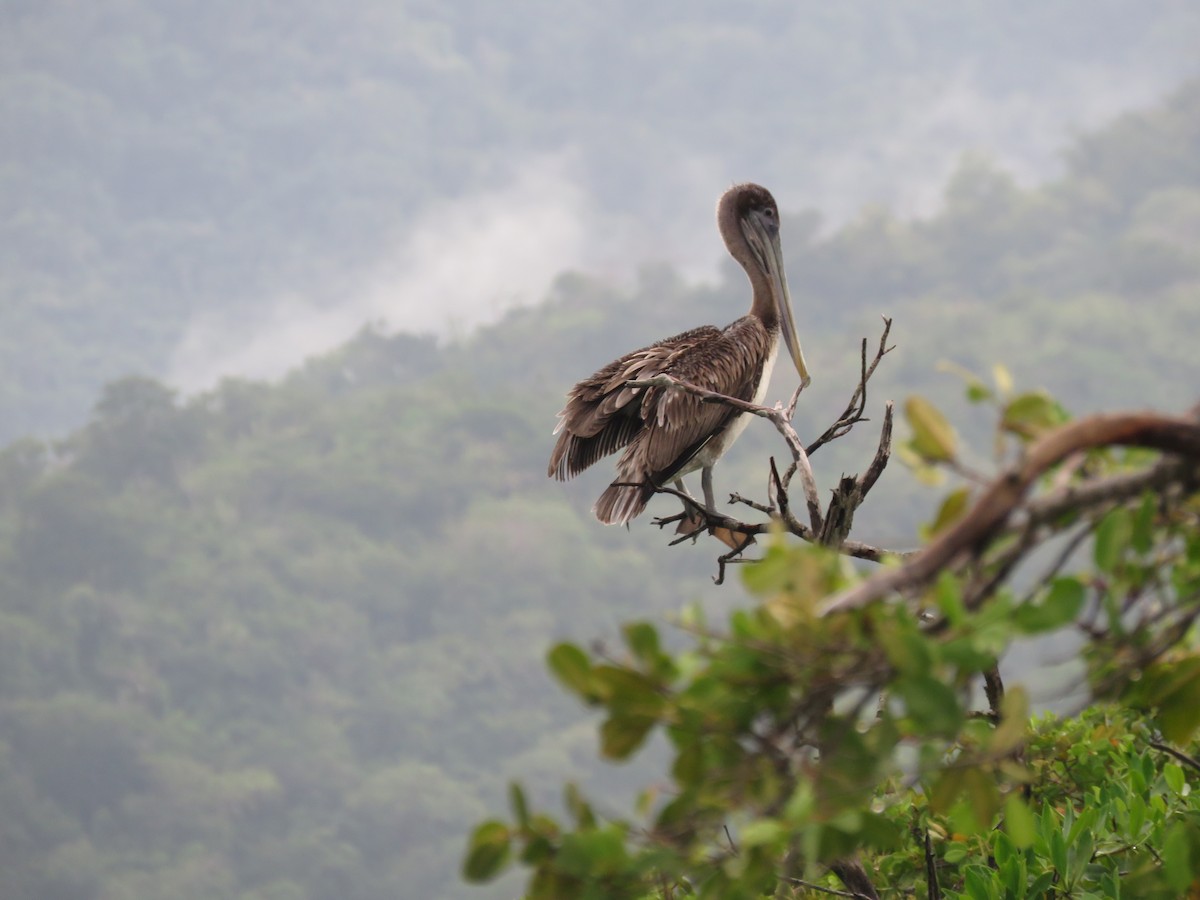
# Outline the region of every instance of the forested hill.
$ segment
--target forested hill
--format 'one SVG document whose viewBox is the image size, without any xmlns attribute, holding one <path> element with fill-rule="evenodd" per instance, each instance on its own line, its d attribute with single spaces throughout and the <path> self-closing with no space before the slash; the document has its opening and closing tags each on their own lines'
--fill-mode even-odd
<svg viewBox="0 0 1200 900">
<path fill-rule="evenodd" d="M 1192 6 L 1164 0 L 990 4 L 929 0 L 831 6 L 819 0 L 765 0 L 751 6 L 677 1 L 660 3 L 527 0 L 502 6 L 479 0 L 440 4 L 371 0 L 332 5 L 322 0 L 87 4 L 9 0 L 0 11 L 0 261 L 0 440 L 78 426 L 103 382 L 131 373 L 165 374 L 193 322 L 226 316 L 236 337 L 295 295 L 318 310 L 342 307 L 418 231 L 446 247 L 445 223 L 423 218 L 432 209 L 527 181 L 593 200 L 605 234 L 631 233 L 638 224 L 686 249 L 721 185 L 750 176 L 790 199 L 841 212 L 919 181 L 937 186 L 945 158 L 965 143 L 1002 144 L 1036 171 L 1047 163 L 1047 134 L 1156 93 L 1195 71 L 1200 19 Z M 569 177 L 549 178 L 559 161 Z"/>
<path fill-rule="evenodd" d="M 457 344 L 370 332 L 274 385 L 234 382 L 183 403 L 156 381 L 130 378 L 107 387 L 88 425 L 55 442 L 17 441 L 0 454 L 0 894 L 7 900 L 149 900 L 167 896 L 278 900 L 488 896 L 456 883 L 466 827 L 502 805 L 505 780 L 518 775 L 541 791 L 568 778 L 592 779 L 618 790 L 624 769 L 593 770 L 594 725 L 550 683 L 541 659 L 553 636 L 606 637 L 622 619 L 660 616 L 699 596 L 709 607 L 740 602 L 738 587 L 706 588 L 714 547 L 665 547 L 667 537 L 642 520 L 628 530 L 599 527 L 587 514 L 604 472 L 563 488 L 544 478 L 554 413 L 567 386 L 618 351 L 700 322 L 728 322 L 746 307 L 745 278 L 730 265 L 720 285 L 693 288 L 664 268 L 646 271 L 636 289 L 626 292 L 565 275 L 547 301 Z M 787 216 L 783 234 L 801 327 L 816 379 L 799 412 L 801 435 L 815 433 L 840 406 L 857 376 L 857 339 L 877 335 L 879 314 L 894 316 L 896 352 L 886 360 L 870 403 L 918 391 L 957 396 L 962 385 L 934 368 L 943 357 L 977 368 L 1005 360 L 1022 388 L 1045 385 L 1077 409 L 1150 405 L 1176 409 L 1195 399 L 1200 290 L 1200 90 L 1193 84 L 1160 109 L 1123 118 L 1071 147 L 1066 177 L 1031 191 L 980 162 L 968 162 L 948 187 L 945 213 L 916 223 L 873 212 L 823 238 L 811 216 Z M 862 538 L 903 545 L 925 500 L 896 464 L 855 521 Z M 717 490 L 760 491 L 770 430 L 753 425 L 717 474 Z M 860 467 L 870 431 L 815 459 L 822 481 Z"/>
</svg>

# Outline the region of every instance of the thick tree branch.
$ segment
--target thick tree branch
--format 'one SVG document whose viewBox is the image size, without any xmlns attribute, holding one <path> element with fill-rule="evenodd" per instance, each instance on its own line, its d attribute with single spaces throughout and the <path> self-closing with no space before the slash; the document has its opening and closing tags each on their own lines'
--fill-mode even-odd
<svg viewBox="0 0 1200 900">
<path fill-rule="evenodd" d="M 1085 450 L 1115 445 L 1144 447 L 1178 455 L 1187 464 L 1177 477 L 1186 477 L 1200 462 L 1200 423 L 1192 419 L 1149 412 L 1099 414 L 1072 422 L 1045 435 L 1029 447 L 1023 460 L 995 479 L 961 520 L 941 533 L 922 551 L 898 568 L 884 571 L 832 598 L 825 606 L 824 613 L 859 608 L 895 592 L 915 589 L 931 581 L 942 569 L 956 565 L 964 555 L 974 552 L 1004 527 L 1038 477 L 1070 455 Z M 1064 500 L 1058 498 L 1043 509 L 1043 514 Z M 1121 490 L 1131 487 L 1123 480 Z"/>
</svg>

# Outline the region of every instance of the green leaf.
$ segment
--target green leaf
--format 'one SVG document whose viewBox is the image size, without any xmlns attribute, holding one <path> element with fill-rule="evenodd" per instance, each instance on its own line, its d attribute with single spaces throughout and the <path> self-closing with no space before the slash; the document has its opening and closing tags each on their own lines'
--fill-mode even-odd
<svg viewBox="0 0 1200 900">
<path fill-rule="evenodd" d="M 1130 540 L 1132 546 L 1140 554 L 1146 554 L 1152 548 L 1154 541 L 1154 528 L 1157 500 L 1153 493 L 1148 492 L 1143 496 L 1142 501 L 1133 519 Z"/>
<path fill-rule="evenodd" d="M 738 843 L 745 847 L 753 847 L 778 842 L 787 835 L 788 829 L 776 819 L 762 819 L 750 823 L 740 830 L 738 836 Z"/>
<path fill-rule="evenodd" d="M 1182 897 L 1192 881 L 1192 869 L 1190 849 L 1186 828 L 1181 822 L 1177 822 L 1168 831 L 1162 847 L 1163 872 L 1170 887 Z"/>
<path fill-rule="evenodd" d="M 993 394 L 991 390 L 981 382 L 977 381 L 968 382 L 965 393 L 967 400 L 974 404 L 985 402 L 993 398 Z"/>
<path fill-rule="evenodd" d="M 658 720 L 653 717 L 634 715 L 615 715 L 603 723 L 601 730 L 601 753 L 609 759 L 620 760 L 627 758 L 640 747 Z"/>
<path fill-rule="evenodd" d="M 627 864 L 628 857 L 621 834 L 611 828 L 578 832 L 565 835 L 556 861 L 564 872 L 582 878 L 594 878 L 599 874 L 611 874 L 619 871 Z"/>
<path fill-rule="evenodd" d="M 1011 612 L 1019 629 L 1030 634 L 1054 630 L 1074 621 L 1084 604 L 1086 598 L 1085 587 L 1076 577 L 1058 577 L 1052 582 L 1049 589 L 1039 600 L 1021 604 Z"/>
<path fill-rule="evenodd" d="M 1182 767 L 1177 764 L 1168 762 L 1163 766 L 1163 775 L 1166 782 L 1171 791 L 1177 795 L 1183 796 L 1186 780 Z"/>
<path fill-rule="evenodd" d="M 592 666 L 586 654 L 576 645 L 569 643 L 560 643 L 553 647 L 547 655 L 547 663 L 552 673 L 567 688 L 590 702 L 594 702 L 595 697 L 592 681 Z"/>
<path fill-rule="evenodd" d="M 1159 726 L 1165 738 L 1172 743 L 1187 744 L 1200 724 L 1200 657 L 1190 656 L 1179 660 L 1154 664 L 1146 669 L 1140 683 L 1134 687 L 1144 698 L 1144 704 L 1157 706 Z"/>
<path fill-rule="evenodd" d="M 1095 536 L 1094 555 L 1097 567 L 1103 572 L 1110 573 L 1114 571 L 1124 551 L 1131 543 L 1133 527 L 1132 518 L 1129 509 L 1119 508 L 1111 512 L 1102 519 L 1096 530 Z"/>
<path fill-rule="evenodd" d="M 970 494 L 970 489 L 965 486 L 952 491 L 943 501 L 933 521 L 924 531 L 924 537 L 928 539 L 936 535 L 962 518 L 969 506 Z"/>
<path fill-rule="evenodd" d="M 957 627 L 965 621 L 966 611 L 962 599 L 962 590 L 960 581 L 950 571 L 944 571 L 939 575 L 935 590 L 935 597 L 938 608 L 947 619 L 950 625 Z"/>
<path fill-rule="evenodd" d="M 593 690 L 605 704 L 626 714 L 638 714 L 644 716 L 657 716 L 663 709 L 665 701 L 656 684 L 642 672 L 620 666 L 602 665 L 592 669 L 590 684 Z"/>
<path fill-rule="evenodd" d="M 995 883 L 995 874 L 990 870 L 980 865 L 973 865 L 965 868 L 964 887 L 965 895 L 972 900 L 991 900 L 996 896 Z"/>
<path fill-rule="evenodd" d="M 1067 417 L 1055 400 L 1043 390 L 1019 395 L 1007 404 L 1003 410 L 1000 424 L 1002 429 L 1028 439 L 1036 437 L 1064 423 Z"/>
<path fill-rule="evenodd" d="M 680 784 L 685 786 L 699 783 L 705 775 L 703 746 L 698 738 L 693 736 L 691 742 L 680 747 L 671 771 L 674 779 Z"/>
<path fill-rule="evenodd" d="M 574 820 L 578 828 L 594 828 L 596 823 L 594 812 L 575 782 L 567 782 L 564 787 L 564 803 Z"/>
<path fill-rule="evenodd" d="M 962 725 L 963 713 L 955 692 L 947 685 L 933 677 L 927 675 L 901 678 L 895 683 L 894 690 L 904 701 L 906 712 L 923 732 L 929 735 L 953 736 Z"/>
<path fill-rule="evenodd" d="M 1061 830 L 1055 829 L 1048 835 L 1049 849 L 1049 855 L 1052 863 L 1060 878 L 1064 879 L 1069 878 L 1067 846 Z"/>
<path fill-rule="evenodd" d="M 912 447 L 920 457 L 929 462 L 946 461 L 953 459 L 957 449 L 957 438 L 955 432 L 941 412 L 923 397 L 912 395 L 905 402 L 905 414 L 913 433 Z"/>
<path fill-rule="evenodd" d="M 626 623 L 622 629 L 627 644 L 633 656 L 653 671 L 657 668 L 661 654 L 658 632 L 650 623 L 642 622 Z"/>
<path fill-rule="evenodd" d="M 1000 807 L 1000 799 L 998 787 L 993 773 L 980 768 L 971 767 L 965 770 L 963 785 L 976 820 L 982 830 L 990 827 Z"/>
<path fill-rule="evenodd" d="M 1005 801 L 1004 828 L 1009 837 L 1017 848 L 1024 849 L 1030 847 L 1033 843 L 1037 827 L 1035 818 L 1020 795 L 1016 793 L 1010 793 Z"/>
<path fill-rule="evenodd" d="M 1129 808 L 1129 817 L 1128 834 L 1131 840 L 1136 841 L 1140 838 L 1141 832 L 1146 819 L 1146 804 L 1140 792 L 1136 790 L 1130 794 L 1128 802 Z"/>
<path fill-rule="evenodd" d="M 509 802 L 517 823 L 523 829 L 528 827 L 530 818 L 527 802 L 522 787 L 514 781 L 509 783 Z"/>
<path fill-rule="evenodd" d="M 501 822 L 492 820 L 483 823 L 476 828 L 469 841 L 467 854 L 463 866 L 463 875 L 466 880 L 474 882 L 488 881 L 496 877 L 509 861 L 511 842 L 511 834 L 507 826 Z"/>
<path fill-rule="evenodd" d="M 927 675 L 932 667 L 933 659 L 929 640 L 908 623 L 894 620 L 887 622 L 881 622 L 877 632 L 877 638 L 887 656 L 889 663 L 902 675 L 919 677 Z"/>
<path fill-rule="evenodd" d="M 989 744 L 991 752 L 998 755 L 1010 752 L 1024 742 L 1028 731 L 1029 702 L 1027 693 L 1022 685 L 1017 684 L 1009 687 L 1005 693 L 1001 705 L 1001 717 L 1000 722 L 992 734 Z"/>
</svg>

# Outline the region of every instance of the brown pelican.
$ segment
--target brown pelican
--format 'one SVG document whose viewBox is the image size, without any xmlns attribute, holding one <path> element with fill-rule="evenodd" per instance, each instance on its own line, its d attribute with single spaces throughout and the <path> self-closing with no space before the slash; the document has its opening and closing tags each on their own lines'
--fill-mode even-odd
<svg viewBox="0 0 1200 900">
<path fill-rule="evenodd" d="M 754 293 L 749 313 L 722 329 L 703 325 L 623 356 L 571 388 L 555 432 L 559 436 L 548 465 L 548 474 L 560 480 L 570 479 L 610 453 L 625 448 L 617 464 L 617 477 L 592 508 L 600 522 L 625 524 L 641 513 L 656 489 L 672 481 L 684 493 L 683 476 L 700 469 L 706 509 L 715 510 L 711 468 L 745 428 L 748 418 L 726 404 L 702 402 L 699 398 L 674 389 L 629 387 L 626 383 L 664 373 L 692 385 L 761 404 L 777 354 L 781 333 L 804 385 L 810 378 L 795 328 L 780 246 L 778 208 L 771 194 L 761 186 L 743 183 L 727 190 L 717 204 L 717 225 L 729 252 L 746 271 Z"/>
</svg>

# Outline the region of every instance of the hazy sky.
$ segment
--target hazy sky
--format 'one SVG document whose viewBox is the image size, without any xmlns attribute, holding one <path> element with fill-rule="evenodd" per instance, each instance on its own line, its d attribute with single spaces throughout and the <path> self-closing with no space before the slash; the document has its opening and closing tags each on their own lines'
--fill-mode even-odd
<svg viewBox="0 0 1200 900">
<path fill-rule="evenodd" d="M 743 180 L 766 180 L 785 210 L 818 209 L 831 229 L 852 218 L 866 205 L 882 205 L 907 217 L 935 213 L 947 178 L 966 153 L 981 154 L 1006 168 L 1027 184 L 1054 176 L 1071 135 L 1101 124 L 1121 112 L 1152 103 L 1173 85 L 1163 76 L 1077 68 L 1040 93 L 990 99 L 977 89 L 969 72 L 958 72 L 934 93 L 904 110 L 897 127 L 884 133 L 862 135 L 858 141 L 771 180 L 713 155 L 682 160 L 662 176 L 675 203 L 650 215 L 606 212 L 584 186 L 585 148 L 567 146 L 516 164 L 498 188 L 434 203 L 413 221 L 397 221 L 393 250 L 342 285 L 278 296 L 247 319 L 244 315 L 197 314 L 172 357 L 168 380 L 188 390 L 210 387 L 222 376 L 278 377 L 303 360 L 339 345 L 367 322 L 380 322 L 390 329 L 454 336 L 499 318 L 507 308 L 540 302 L 556 275 L 575 269 L 623 283 L 645 262 L 670 261 L 692 280 L 712 279 L 723 254 L 713 218 L 716 198 L 729 184 Z"/>
<path fill-rule="evenodd" d="M 830 229 L 877 203 L 906 216 L 935 211 L 945 180 L 965 151 L 989 156 L 1027 182 L 1051 176 L 1070 136 L 1130 108 L 1148 105 L 1199 68 L 1200 14 L 1173 0 L 1021 0 L 983 6 L 940 0 L 830 4 L 815 0 L 761 0 L 755 4 L 528 1 L 509 8 L 474 0 L 444 5 L 364 0 L 333 6 L 318 0 L 218 0 L 203 4 L 46 2 L 0 5 L 0 252 L 7 305 L 0 322 L 13 347 L 4 370 L 11 383 L 74 384 L 80 398 L 106 381 L 148 366 L 188 389 L 204 388 L 225 374 L 272 377 L 344 340 L 368 321 L 446 336 L 461 334 L 519 304 L 536 303 L 559 272 L 579 269 L 621 283 L 646 262 L 672 262 L 690 279 L 710 279 L 724 255 L 713 225 L 714 201 L 731 182 L 757 181 L 771 188 L 785 211 L 818 210 Z M 29 391 L 28 408 L 45 408 L 52 386 Z M 57 356 L 36 348 L 69 331 Z"/>
</svg>

